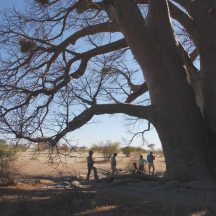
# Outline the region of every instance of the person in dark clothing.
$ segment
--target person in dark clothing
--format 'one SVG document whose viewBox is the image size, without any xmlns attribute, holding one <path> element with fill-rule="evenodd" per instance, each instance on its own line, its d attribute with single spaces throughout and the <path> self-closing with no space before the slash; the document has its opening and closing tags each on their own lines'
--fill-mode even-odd
<svg viewBox="0 0 216 216">
<path fill-rule="evenodd" d="M 113 176 L 118 173 L 116 166 L 117 164 L 116 160 L 117 154 L 118 153 L 114 153 L 112 157 L 111 158 L 111 162 L 110 160 L 111 164 L 112 176 Z"/>
<path fill-rule="evenodd" d="M 92 157 L 93 153 L 93 151 L 89 151 L 89 154 L 87 158 L 87 165 L 88 169 L 87 178 L 88 181 L 91 173 L 91 170 L 95 171 L 94 172 L 94 177 L 97 181 L 99 179 L 97 171 L 97 168 L 93 166 L 95 162 Z"/>
</svg>

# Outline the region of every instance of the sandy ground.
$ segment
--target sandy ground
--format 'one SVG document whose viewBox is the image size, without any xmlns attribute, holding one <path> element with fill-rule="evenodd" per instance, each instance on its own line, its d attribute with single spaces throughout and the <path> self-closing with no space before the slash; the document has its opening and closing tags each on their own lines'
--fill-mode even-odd
<svg viewBox="0 0 216 216">
<path fill-rule="evenodd" d="M 114 215 L 131 216 L 145 215 L 150 216 L 170 216 L 216 216 L 216 183 L 165 181 L 160 178 L 157 180 L 142 179 L 137 175 L 127 175 L 132 168 L 132 163 L 138 160 L 140 153 L 134 154 L 129 158 L 120 153 L 117 158 L 117 165 L 119 172 L 119 177 L 122 173 L 126 177 L 122 179 L 115 178 L 113 182 L 102 181 L 96 182 L 91 175 L 91 181 L 85 181 L 87 171 L 86 162 L 87 153 L 79 153 L 73 152 L 69 156 L 59 155 L 51 156 L 45 152 L 38 153 L 28 150 L 28 152 L 18 154 L 15 164 L 18 175 L 16 186 L 12 186 L 0 189 L 0 216 L 38 215 L 42 216 L 53 215 L 71 215 L 78 216 L 87 215 L 110 216 Z M 101 154 L 95 153 L 94 156 L 100 179 L 110 175 L 110 162 L 104 160 Z M 165 170 L 164 156 L 156 155 L 155 163 L 156 175 L 160 176 Z M 142 155 L 146 158 L 146 154 Z"/>
<path fill-rule="evenodd" d="M 48 152 L 44 152 L 38 153 L 30 150 L 24 153 L 20 153 L 17 155 L 16 166 L 18 172 L 24 176 L 70 176 L 74 175 L 79 176 L 85 178 L 87 171 L 86 159 L 88 155 L 87 153 L 79 153 L 73 152 L 66 156 L 64 155 L 49 155 Z M 127 157 L 120 152 L 117 157 L 117 167 L 120 173 L 125 173 L 129 172 L 132 168 L 132 164 L 138 160 L 140 153 L 136 153 L 128 157 Z M 99 177 L 103 177 L 107 175 L 111 171 L 110 166 L 110 162 L 104 160 L 103 156 L 99 153 L 94 153 L 93 157 L 95 161 L 95 166 L 98 169 Z M 155 163 L 155 173 L 162 173 L 166 170 L 165 166 L 164 157 L 159 155 L 155 155 L 156 158 Z M 147 154 L 142 154 L 145 159 Z"/>
</svg>

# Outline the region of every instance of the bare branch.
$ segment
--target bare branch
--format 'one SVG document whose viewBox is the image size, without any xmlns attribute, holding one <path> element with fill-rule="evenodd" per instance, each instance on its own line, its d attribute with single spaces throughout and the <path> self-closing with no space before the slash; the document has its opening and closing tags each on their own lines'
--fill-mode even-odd
<svg viewBox="0 0 216 216">
<path fill-rule="evenodd" d="M 96 104 L 98 105 L 93 105 L 91 108 L 87 109 L 73 119 L 64 130 L 59 133 L 58 134 L 55 138 L 55 142 L 58 142 L 63 136 L 69 132 L 73 131 L 85 124 L 95 115 L 109 114 L 122 113 L 132 116 L 136 117 L 145 118 L 149 120 L 149 121 L 153 121 L 154 116 L 153 114 L 154 110 L 152 106 L 145 107 L 136 105 L 124 104 Z"/>
<path fill-rule="evenodd" d="M 191 17 L 171 2 L 169 0 L 169 7 L 172 18 L 176 19 L 187 31 L 192 38 L 194 38 L 195 37 L 194 32 L 195 29 L 194 28 L 193 21 Z"/>
<path fill-rule="evenodd" d="M 125 102 L 126 103 L 130 103 L 134 101 L 134 100 L 148 91 L 148 88 L 146 83 L 142 83 L 144 84 L 137 86 L 136 90 L 128 96 Z"/>
</svg>

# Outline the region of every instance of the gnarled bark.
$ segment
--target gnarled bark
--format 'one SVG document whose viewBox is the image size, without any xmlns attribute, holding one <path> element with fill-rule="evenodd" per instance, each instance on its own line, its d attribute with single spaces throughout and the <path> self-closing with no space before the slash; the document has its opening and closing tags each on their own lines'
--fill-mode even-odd
<svg viewBox="0 0 216 216">
<path fill-rule="evenodd" d="M 117 22 L 123 32 L 129 46 L 142 69 L 149 91 L 152 103 L 157 109 L 159 114 L 153 123 L 157 130 L 162 143 L 165 155 L 167 167 L 167 171 L 170 177 L 185 180 L 207 177 L 209 173 L 203 153 L 205 138 L 205 128 L 202 120 L 202 116 L 195 102 L 195 97 L 191 88 L 186 80 L 186 73 L 183 60 L 173 33 L 170 22 L 167 2 L 164 0 L 159 2 L 155 0 L 149 1 L 150 8 L 147 25 L 137 6 L 132 0 L 122 1 L 113 1 L 111 8 L 112 14 L 116 11 L 113 17 Z M 129 17 L 134 17 L 133 21 Z M 163 28 L 160 27 L 163 23 Z"/>
</svg>

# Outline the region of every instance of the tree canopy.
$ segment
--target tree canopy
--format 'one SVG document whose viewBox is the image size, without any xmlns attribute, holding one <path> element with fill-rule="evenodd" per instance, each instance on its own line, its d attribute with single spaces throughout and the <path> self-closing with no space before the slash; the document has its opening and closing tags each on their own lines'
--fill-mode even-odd
<svg viewBox="0 0 216 216">
<path fill-rule="evenodd" d="M 147 86 L 139 68 L 130 54 L 130 50 L 125 39 L 116 23 L 111 21 L 105 9 L 107 7 L 105 2 L 73 1 L 33 1 L 29 3 L 26 13 L 13 10 L 7 11 L 1 23 L 1 95 L 1 130 L 7 132 L 15 134 L 17 138 L 26 138 L 32 141 L 45 141 L 52 140 L 56 143 L 69 132 L 75 130 L 86 123 L 95 115 L 110 113 L 125 113 L 130 115 L 133 110 L 139 108 L 138 104 L 149 104 L 148 98 L 144 98 L 136 101 L 137 106 L 128 105 L 147 91 Z M 135 116 L 139 117 L 139 112 Z"/>
<path fill-rule="evenodd" d="M 81 0 L 77 1 L 69 0 L 37 0 L 29 2 L 25 13 L 14 10 L 8 11 L 2 18 L 0 32 L 0 41 L 2 53 L 0 74 L 1 126 L 2 131 L 15 134 L 16 138 L 24 138 L 36 142 L 47 142 L 54 145 L 68 133 L 73 131 L 87 123 L 96 115 L 121 113 L 141 119 L 146 119 L 155 126 L 162 142 L 169 173 L 176 178 L 186 178 L 208 175 L 206 166 L 216 162 L 216 89 L 214 82 L 216 78 L 215 55 L 216 33 L 215 29 L 216 5 L 214 0 L 119 0 Z M 211 166 L 210 171 L 216 173 L 216 169 Z M 198 167 L 198 171 L 193 171 Z"/>
</svg>

